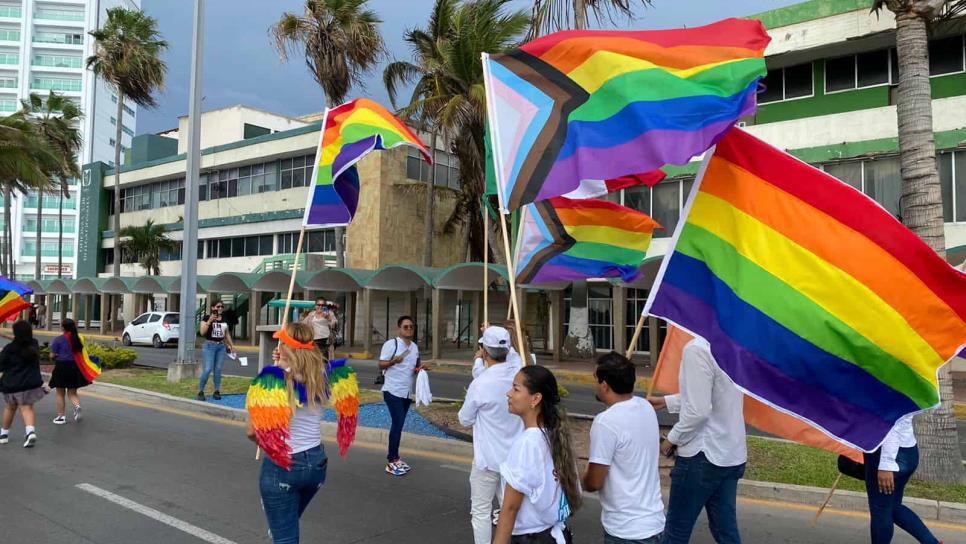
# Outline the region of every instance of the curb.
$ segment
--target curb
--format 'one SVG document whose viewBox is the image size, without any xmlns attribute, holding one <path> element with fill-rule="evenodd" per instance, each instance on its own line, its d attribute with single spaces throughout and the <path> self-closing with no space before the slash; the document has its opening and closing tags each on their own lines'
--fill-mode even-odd
<svg viewBox="0 0 966 544">
<path fill-rule="evenodd" d="M 172 409 L 185 410 L 238 422 L 246 422 L 247 411 L 115 384 L 95 383 L 84 389 L 105 396 L 126 399 Z M 814 506 L 816 510 L 827 497 L 830 490 L 825 488 L 747 480 L 742 479 L 738 485 L 738 497 Z M 406 446 L 402 449 L 418 453 L 428 452 L 461 457 L 469 464 L 473 461 L 473 443 L 454 439 L 444 439 L 403 432 Z M 903 503 L 925 520 L 955 524 L 966 525 L 966 504 L 954 503 L 919 498 L 905 497 Z M 868 504 L 866 494 L 860 492 L 837 490 L 829 504 L 829 508 L 853 512 L 868 513 Z M 384 444 L 388 442 L 388 429 L 359 426 L 355 437 L 360 441 L 373 444 Z M 327 435 L 334 436 L 337 430 L 337 423 L 323 422 L 322 427 Z M 667 474 L 662 474 L 662 487 L 667 488 L 670 482 Z"/>
</svg>

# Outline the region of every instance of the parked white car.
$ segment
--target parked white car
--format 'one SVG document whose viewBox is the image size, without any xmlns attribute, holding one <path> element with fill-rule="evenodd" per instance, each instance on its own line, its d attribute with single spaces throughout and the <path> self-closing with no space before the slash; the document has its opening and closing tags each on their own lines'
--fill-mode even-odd
<svg viewBox="0 0 966 544">
<path fill-rule="evenodd" d="M 129 346 L 134 343 L 141 343 L 150 344 L 157 348 L 164 347 L 165 343 L 177 342 L 179 337 L 179 314 L 172 312 L 148 312 L 139 316 L 126 326 L 122 334 L 122 345 Z"/>
</svg>

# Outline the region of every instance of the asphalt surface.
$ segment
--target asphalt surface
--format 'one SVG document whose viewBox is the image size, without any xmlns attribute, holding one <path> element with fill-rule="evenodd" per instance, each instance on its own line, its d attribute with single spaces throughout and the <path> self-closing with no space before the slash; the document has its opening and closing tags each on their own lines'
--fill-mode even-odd
<svg viewBox="0 0 966 544">
<path fill-rule="evenodd" d="M 205 542 L 240 544 L 269 542 L 257 488 L 258 464 L 252 459 L 253 448 L 240 425 L 210 418 L 82 395 L 86 416 L 80 423 L 54 427 L 51 398 L 37 404 L 39 441 L 33 450 L 20 447 L 21 421 L 14 423 L 12 443 L 0 446 L 0 542 L 24 544 L 121 544 L 144 543 L 195 544 Z M 385 475 L 383 446 L 357 444 L 345 459 L 330 458 L 326 483 L 302 518 L 302 542 L 422 544 L 471 542 L 467 460 L 403 450 L 413 472 L 400 479 Z M 815 507 L 739 499 L 739 521 L 746 543 L 855 544 L 868 543 L 867 520 L 862 513 L 827 511 L 816 528 L 810 526 Z M 591 497 L 571 521 L 577 543 L 600 543 L 599 502 Z M 966 527 L 936 523 L 934 532 L 948 543 L 966 541 Z M 703 516 L 691 542 L 708 544 L 712 542 Z M 897 533 L 896 544 L 913 543 L 906 535 Z"/>
</svg>

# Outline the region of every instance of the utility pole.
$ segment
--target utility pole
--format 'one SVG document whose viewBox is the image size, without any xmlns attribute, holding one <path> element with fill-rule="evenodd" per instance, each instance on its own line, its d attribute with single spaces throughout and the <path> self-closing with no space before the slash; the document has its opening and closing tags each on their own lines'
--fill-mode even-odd
<svg viewBox="0 0 966 544">
<path fill-rule="evenodd" d="M 179 381 L 183 378 L 191 378 L 197 375 L 197 365 L 195 361 L 195 311 L 197 292 L 197 258 L 199 181 L 201 150 L 200 142 L 202 85 L 203 29 L 204 0 L 194 0 L 194 8 L 190 92 L 188 131 L 188 144 L 186 166 L 185 200 L 183 218 L 182 266 L 181 273 L 180 326 L 177 361 L 169 366 L 168 381 Z"/>
</svg>

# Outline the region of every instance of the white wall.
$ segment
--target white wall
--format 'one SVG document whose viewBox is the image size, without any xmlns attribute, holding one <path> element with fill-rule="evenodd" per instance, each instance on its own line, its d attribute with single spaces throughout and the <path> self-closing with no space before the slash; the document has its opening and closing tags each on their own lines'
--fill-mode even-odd
<svg viewBox="0 0 966 544">
<path fill-rule="evenodd" d="M 306 123 L 283 116 L 239 105 L 202 113 L 201 140 L 202 149 L 244 140 L 244 124 L 251 124 L 270 129 L 275 132 L 298 128 L 306 125 Z M 178 153 L 185 153 L 187 149 L 188 125 L 188 116 L 181 116 L 178 120 Z"/>
<path fill-rule="evenodd" d="M 833 44 L 879 32 L 895 29 L 894 15 L 889 11 L 884 9 L 878 16 L 870 13 L 868 9 L 861 9 L 852 12 L 772 29 L 767 32 L 773 38 L 766 50 L 766 56 L 808 49 Z"/>
</svg>

